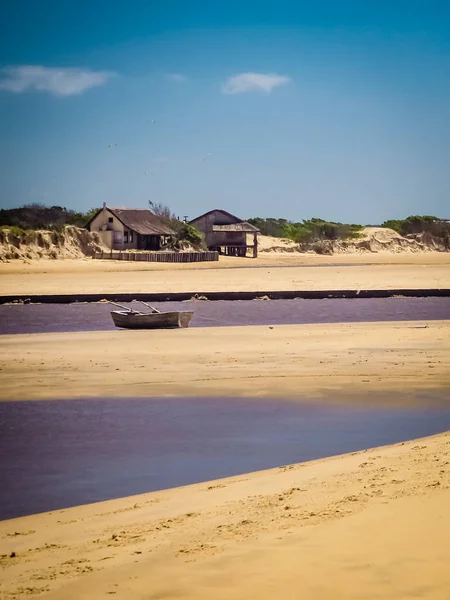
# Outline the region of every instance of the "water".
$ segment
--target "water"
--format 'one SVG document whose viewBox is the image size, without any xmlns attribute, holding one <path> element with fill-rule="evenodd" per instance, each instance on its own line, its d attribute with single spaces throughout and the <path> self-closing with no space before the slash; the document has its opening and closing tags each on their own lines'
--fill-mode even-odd
<svg viewBox="0 0 450 600">
<path fill-rule="evenodd" d="M 0 520 L 198 482 L 362 449 L 441 432 L 450 427 L 449 396 L 441 395 L 439 407 L 432 396 L 422 398 L 422 407 L 400 409 L 301 403 L 277 400 L 208 398 L 204 399 L 97 399 L 0 403 Z"/>
<path fill-rule="evenodd" d="M 411 320 L 422 321 L 441 320 L 450 319 L 450 298 L 387 298 L 383 299 L 282 300 L 264 301 L 259 300 L 247 301 L 181 302 L 154 303 L 161 310 L 195 310 L 191 326 L 197 327 L 240 325 L 266 325 L 347 322 Z M 116 307 L 106 303 L 80 304 L 72 304 L 4 305 L 0 306 L 0 334 L 30 333 L 74 331 L 109 330 L 115 328 L 109 312 Z M 144 307 L 139 303 L 127 304 L 137 309 Z"/>
</svg>

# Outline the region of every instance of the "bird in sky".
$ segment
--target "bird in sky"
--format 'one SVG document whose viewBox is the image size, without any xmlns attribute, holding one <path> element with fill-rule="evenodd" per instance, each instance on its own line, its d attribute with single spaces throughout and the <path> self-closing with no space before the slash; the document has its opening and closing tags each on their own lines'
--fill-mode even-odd
<svg viewBox="0 0 450 600">
<path fill-rule="evenodd" d="M 110 148 L 113 147 L 117 146 L 117 143 L 112 143 L 114 144 L 109 144 L 108 148 L 109 146 Z"/>
</svg>

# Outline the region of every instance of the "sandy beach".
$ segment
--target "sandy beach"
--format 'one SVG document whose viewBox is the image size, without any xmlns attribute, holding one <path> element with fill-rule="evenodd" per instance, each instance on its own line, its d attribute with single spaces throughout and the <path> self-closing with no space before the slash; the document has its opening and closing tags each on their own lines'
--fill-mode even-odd
<svg viewBox="0 0 450 600">
<path fill-rule="evenodd" d="M 450 321 L 433 321 L 424 328 L 420 322 L 404 322 L 193 328 L 184 330 L 146 331 L 112 331 L 10 335 L 0 336 L 0 365 L 2 377 L 0 400 L 29 400 L 42 398 L 162 396 L 217 395 L 232 396 L 241 395 L 295 398 L 304 394 L 330 398 L 330 392 L 344 392 L 346 397 L 369 390 L 409 391 L 450 386 Z"/>
<path fill-rule="evenodd" d="M 4 598 L 18 599 L 32 595 L 52 599 L 143 598 L 224 598 L 305 598 L 319 600 L 356 598 L 375 599 L 408 598 L 447 599 L 450 587 L 448 531 L 450 527 L 450 433 L 396 445 L 170 490 L 79 507 L 0 523 L 0 547 Z"/>
<path fill-rule="evenodd" d="M 202 599 L 305 598 L 309 600 L 404 598 L 448 599 L 450 585 L 448 532 L 450 528 L 450 434 L 226 479 L 0 522 L 1 593 L 6 600 L 20 600 L 29 596 L 52 599 Z M 368 393 L 375 393 L 379 404 L 404 406 L 418 403 L 420 395 L 435 391 L 445 404 L 450 384 L 450 321 L 401 322 L 196 328 L 174 331 L 107 331 L 6 335 L 0 336 L 0 400 L 36 400 L 45 398 L 162 396 L 168 401 L 174 396 L 251 396 L 334 402 L 364 403 Z M 41 261 L 30 264 L 0 264 L 0 277 L 3 293 L 65 293 L 107 291 L 186 291 L 278 289 L 349 289 L 450 287 L 448 255 L 431 253 L 424 255 L 377 256 L 369 266 L 348 257 L 318 257 L 305 268 L 301 260 L 272 257 L 248 264 L 225 260 L 218 266 L 124 264 L 96 261 Z M 319 266 L 336 259 L 334 266 Z"/>
<path fill-rule="evenodd" d="M 323 256 L 318 255 L 266 254 L 257 259 L 222 257 L 218 262 L 183 264 L 146 263 L 83 259 L 67 260 L 43 260 L 26 263 L 18 260 L 0 264 L 1 294 L 59 294 L 129 292 L 182 292 L 294 290 L 442 288 L 450 288 L 450 253 L 429 252 L 396 254 L 390 253 Z"/>
<path fill-rule="evenodd" d="M 27 1 L 4 1 L 0 90 L 3 160 L 0 223 L 0 600 L 450 600 L 450 168 L 450 2 L 299 2 Z"/>
</svg>

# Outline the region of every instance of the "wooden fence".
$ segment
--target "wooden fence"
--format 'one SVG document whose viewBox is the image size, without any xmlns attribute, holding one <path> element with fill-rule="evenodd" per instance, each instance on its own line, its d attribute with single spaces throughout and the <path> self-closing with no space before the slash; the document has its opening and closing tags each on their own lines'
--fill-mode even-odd
<svg viewBox="0 0 450 600">
<path fill-rule="evenodd" d="M 94 254 L 94 259 L 133 261 L 162 262 L 179 263 L 185 263 L 211 261 L 219 261 L 219 253 L 215 251 L 187 252 L 138 252 L 116 251 L 110 251 L 108 252 L 98 252 Z"/>
</svg>

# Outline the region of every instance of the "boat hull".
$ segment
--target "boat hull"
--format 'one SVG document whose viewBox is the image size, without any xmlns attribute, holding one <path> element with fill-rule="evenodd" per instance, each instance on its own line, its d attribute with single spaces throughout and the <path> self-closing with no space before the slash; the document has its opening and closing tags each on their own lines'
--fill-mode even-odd
<svg viewBox="0 0 450 600">
<path fill-rule="evenodd" d="M 155 329 L 178 328 L 184 328 L 188 327 L 193 315 L 193 311 L 170 312 L 154 313 L 137 313 L 122 311 L 111 311 L 111 316 L 116 327 L 130 329 Z"/>
</svg>

